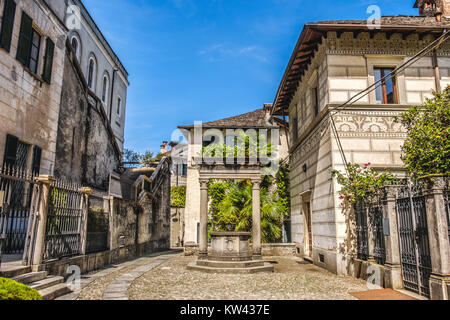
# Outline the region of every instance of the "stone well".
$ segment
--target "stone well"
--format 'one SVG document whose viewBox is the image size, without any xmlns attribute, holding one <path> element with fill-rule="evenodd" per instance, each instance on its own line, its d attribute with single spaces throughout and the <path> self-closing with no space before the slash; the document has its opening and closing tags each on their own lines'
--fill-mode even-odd
<svg viewBox="0 0 450 320">
<path fill-rule="evenodd" d="M 274 266 L 265 262 L 258 256 L 253 257 L 253 253 L 250 247 L 249 239 L 252 233 L 242 232 L 211 232 L 211 250 L 206 257 L 201 257 L 195 262 L 188 265 L 188 269 L 193 270 L 211 273 L 236 273 L 245 274 L 261 272 L 274 272 Z"/>
</svg>

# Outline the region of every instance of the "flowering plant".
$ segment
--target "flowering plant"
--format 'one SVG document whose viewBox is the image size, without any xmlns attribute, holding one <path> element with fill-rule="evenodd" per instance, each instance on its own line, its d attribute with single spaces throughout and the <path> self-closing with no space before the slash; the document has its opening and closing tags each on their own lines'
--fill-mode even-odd
<svg viewBox="0 0 450 320">
<path fill-rule="evenodd" d="M 380 190 L 387 185 L 392 184 L 396 179 L 390 171 L 386 169 L 383 173 L 370 168 L 371 163 L 368 163 L 361 166 L 358 164 L 348 164 L 346 173 L 342 173 L 337 170 L 332 171 L 333 176 L 336 177 L 338 182 L 342 187 L 341 191 L 339 192 L 342 203 L 343 209 L 350 209 L 359 200 L 364 199 L 368 203 L 375 202 L 380 195 Z"/>
</svg>

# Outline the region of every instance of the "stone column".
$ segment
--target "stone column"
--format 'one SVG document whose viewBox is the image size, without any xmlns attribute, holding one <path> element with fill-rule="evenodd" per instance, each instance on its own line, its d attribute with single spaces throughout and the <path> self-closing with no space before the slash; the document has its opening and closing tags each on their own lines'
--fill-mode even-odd
<svg viewBox="0 0 450 320">
<path fill-rule="evenodd" d="M 445 181 L 443 177 L 431 177 L 423 180 L 425 186 L 426 206 L 428 230 L 432 268 L 432 273 L 430 279 L 430 294 L 432 300 L 449 300 L 450 274 L 450 247 L 448 235 L 448 225 L 445 208 L 444 193 Z"/>
<path fill-rule="evenodd" d="M 385 234 L 385 242 L 386 258 L 384 279 L 386 288 L 399 289 L 403 288 L 403 284 L 400 254 L 400 242 L 398 230 L 398 224 L 396 208 L 396 204 L 397 186 L 389 186 L 384 188 L 383 210 L 384 224 L 387 229 L 388 226 L 388 234 Z"/>
<path fill-rule="evenodd" d="M 200 182 L 200 220 L 199 243 L 199 259 L 207 259 L 208 251 L 207 231 L 208 215 L 208 180 L 201 179 Z"/>
<path fill-rule="evenodd" d="M 260 200 L 260 188 L 261 180 L 253 180 L 252 197 L 252 221 L 253 243 L 253 260 L 262 260 L 261 237 L 261 223 Z"/>
<path fill-rule="evenodd" d="M 82 212 L 82 217 L 80 227 L 81 250 L 81 254 L 84 255 L 86 254 L 87 232 L 87 226 L 89 207 L 89 196 L 93 194 L 94 190 L 88 187 L 83 187 L 79 190 L 82 194 L 83 192 L 83 197 L 81 206 Z"/>
<path fill-rule="evenodd" d="M 41 175 L 36 179 L 41 185 L 41 193 L 37 219 L 38 221 L 38 226 L 36 234 L 36 239 L 34 251 L 33 258 L 32 258 L 33 270 L 36 271 L 42 263 L 44 255 L 45 246 L 45 242 L 46 228 L 48 212 L 49 204 L 50 188 L 53 181 L 56 181 L 53 177 L 46 175 Z"/>
</svg>

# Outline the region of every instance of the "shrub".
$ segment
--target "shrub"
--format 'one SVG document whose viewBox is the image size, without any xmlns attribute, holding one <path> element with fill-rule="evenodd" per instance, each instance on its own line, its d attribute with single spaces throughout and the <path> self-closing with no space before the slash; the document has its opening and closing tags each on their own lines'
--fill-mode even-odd
<svg viewBox="0 0 450 320">
<path fill-rule="evenodd" d="M 402 114 L 396 121 L 401 122 L 407 131 L 407 138 L 404 143 L 402 160 L 403 160 L 409 172 L 414 176 L 419 177 L 434 174 L 446 174 L 450 172 L 450 87 L 448 87 L 441 93 L 434 93 L 434 99 L 427 99 L 425 103 L 421 106 L 412 107 Z"/>
<path fill-rule="evenodd" d="M 0 300 L 42 300 L 41 296 L 36 290 L 31 288 L 26 285 L 17 282 L 10 279 L 0 278 Z"/>
<path fill-rule="evenodd" d="M 185 208 L 186 198 L 186 186 L 172 186 L 171 189 L 171 197 L 170 202 L 171 200 L 171 206 L 175 208 Z"/>
</svg>

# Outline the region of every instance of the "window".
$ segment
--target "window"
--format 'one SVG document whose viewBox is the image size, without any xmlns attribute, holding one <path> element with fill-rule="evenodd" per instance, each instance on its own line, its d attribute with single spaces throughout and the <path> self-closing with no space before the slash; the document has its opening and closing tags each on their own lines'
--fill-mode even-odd
<svg viewBox="0 0 450 320">
<path fill-rule="evenodd" d="M 75 53 L 79 52 L 78 51 L 78 40 L 74 37 L 73 36 L 71 43 L 72 48 Z"/>
<path fill-rule="evenodd" d="M 121 108 L 122 100 L 119 96 L 118 98 L 117 107 L 117 115 L 119 115 L 120 117 L 121 112 Z"/>
<path fill-rule="evenodd" d="M 106 74 L 103 79 L 102 96 L 102 102 L 106 104 L 107 102 L 107 95 L 109 84 L 108 76 Z"/>
<path fill-rule="evenodd" d="M 298 138 L 298 121 L 297 114 L 295 114 L 295 115 L 292 119 L 292 135 L 293 143 L 295 143 Z"/>
<path fill-rule="evenodd" d="M 319 92 L 318 87 L 316 87 L 312 89 L 312 95 L 311 97 L 314 109 L 314 115 L 316 118 L 319 113 Z"/>
<path fill-rule="evenodd" d="M 53 66 L 54 50 L 55 46 L 53 41 L 49 38 L 47 38 L 46 43 L 46 50 L 44 60 L 44 66 L 43 73 L 42 77 L 44 81 L 50 84 L 51 80 L 52 70 Z"/>
<path fill-rule="evenodd" d="M 186 177 L 187 175 L 187 164 L 183 164 L 182 167 L 182 171 L 181 176 Z"/>
<path fill-rule="evenodd" d="M 14 23 L 16 8 L 16 3 L 12 0 L 6 0 L 4 6 L 1 28 L 0 39 L 0 46 L 9 52 L 10 51 L 12 35 Z"/>
<path fill-rule="evenodd" d="M 88 75 L 88 87 L 91 89 L 93 89 L 94 78 L 95 68 L 95 62 L 93 58 L 91 58 L 89 62 Z"/>
<path fill-rule="evenodd" d="M 22 13 L 22 18 L 19 39 L 18 49 L 16 59 L 28 68 L 34 73 L 37 73 L 40 47 L 41 37 L 39 33 L 33 28 L 33 21 L 26 13 Z"/>
<path fill-rule="evenodd" d="M 71 38 L 70 44 L 76 57 L 79 62 L 81 61 L 81 45 L 80 36 L 79 38 L 78 34 L 74 33 Z"/>
<path fill-rule="evenodd" d="M 29 145 L 22 142 L 16 137 L 12 135 L 8 134 L 6 138 L 6 142 L 4 159 L 3 164 L 15 167 L 15 168 L 26 169 L 27 167 Z"/>
<path fill-rule="evenodd" d="M 377 87 L 376 92 L 376 100 L 378 104 L 398 104 L 397 89 L 395 80 L 396 79 L 390 76 L 384 79 L 381 86 Z M 375 83 L 379 81 L 390 74 L 394 69 L 392 68 L 374 68 Z"/>
</svg>

